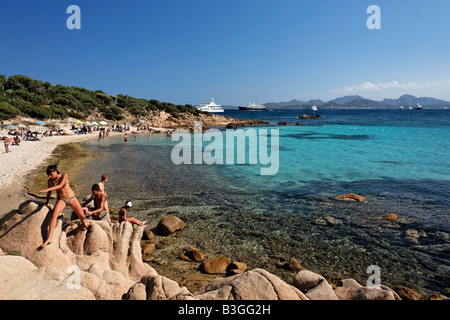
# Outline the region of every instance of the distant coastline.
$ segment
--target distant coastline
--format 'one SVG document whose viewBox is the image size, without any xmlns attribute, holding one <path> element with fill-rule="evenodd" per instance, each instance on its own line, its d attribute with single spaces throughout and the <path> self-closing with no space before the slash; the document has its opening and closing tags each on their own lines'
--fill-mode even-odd
<svg viewBox="0 0 450 320">
<path fill-rule="evenodd" d="M 328 101 L 324 101 L 320 99 L 316 99 L 307 101 L 303 101 L 294 99 L 287 102 L 267 102 L 263 104 L 267 109 L 310 109 L 313 105 L 323 109 L 396 109 L 398 105 L 402 105 L 406 107 L 410 106 L 415 107 L 418 102 L 426 109 L 443 109 L 450 108 L 450 101 L 441 100 L 430 97 L 420 97 L 418 98 L 412 95 L 405 94 L 397 99 L 386 98 L 380 101 L 372 100 L 356 95 L 344 96 Z M 239 106 L 225 105 L 223 109 L 237 109 Z"/>
</svg>

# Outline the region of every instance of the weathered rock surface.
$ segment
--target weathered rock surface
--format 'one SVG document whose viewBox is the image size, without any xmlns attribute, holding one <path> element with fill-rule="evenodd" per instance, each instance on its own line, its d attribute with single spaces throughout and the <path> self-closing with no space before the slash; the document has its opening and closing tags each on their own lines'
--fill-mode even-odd
<svg viewBox="0 0 450 320">
<path fill-rule="evenodd" d="M 57 279 L 61 282 L 68 276 L 73 273 L 81 287 L 91 292 L 92 297 L 99 299 L 119 299 L 137 281 L 153 268 L 142 262 L 140 242 L 143 232 L 142 227 L 125 222 L 115 224 L 111 227 L 107 221 L 90 221 L 90 226 L 86 229 L 79 220 L 72 221 L 63 227 L 62 221 L 58 220 L 51 243 L 41 250 L 36 250 L 47 237 L 48 222 L 51 216 L 49 209 L 38 202 L 28 201 L 21 205 L 18 211 L 4 217 L 0 221 L 0 247 L 3 252 L 19 254 L 37 269 L 32 272 L 39 272 L 45 275 L 52 270 L 58 270 L 59 274 Z M 59 299 L 65 299 L 64 294 L 68 294 L 68 300 L 74 297 L 71 291 L 60 290 L 58 286 L 55 290 L 60 294 Z M 27 286 L 27 282 L 19 281 L 16 285 L 19 291 L 20 286 Z M 42 298 L 49 298 L 49 294 L 41 289 Z M 75 299 L 91 296 L 84 295 L 75 297 Z M 36 290 L 40 290 L 38 285 Z M 40 298 L 36 294 L 35 298 Z"/>
<path fill-rule="evenodd" d="M 205 300 L 308 300 L 308 298 L 299 290 L 293 286 L 289 285 L 277 277 L 263 269 L 254 269 L 243 274 L 225 278 L 221 278 L 214 280 L 193 295 L 194 299 Z"/>
<path fill-rule="evenodd" d="M 380 288 L 371 288 L 362 286 L 358 282 L 353 279 L 347 279 L 340 281 L 340 285 L 334 291 L 334 292 L 340 300 L 402 300 L 397 293 L 391 289 L 383 285 L 380 286 Z"/>
<path fill-rule="evenodd" d="M 294 286 L 298 288 L 302 292 L 311 300 L 338 300 L 338 298 L 330 285 L 323 276 L 315 273 L 308 270 L 302 270 L 295 275 L 293 282 Z"/>
<path fill-rule="evenodd" d="M 95 295 L 89 290 L 83 287 L 74 287 L 75 283 L 72 282 L 72 275 L 64 272 L 59 269 L 51 267 L 37 267 L 28 260 L 23 257 L 17 256 L 6 256 L 0 256 L 0 296 L 2 300 L 91 300 L 95 299 Z"/>
</svg>

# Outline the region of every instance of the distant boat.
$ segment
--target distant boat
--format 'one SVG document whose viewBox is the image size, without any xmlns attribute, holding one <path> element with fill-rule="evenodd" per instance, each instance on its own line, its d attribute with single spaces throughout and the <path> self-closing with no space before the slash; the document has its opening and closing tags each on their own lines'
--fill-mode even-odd
<svg viewBox="0 0 450 320">
<path fill-rule="evenodd" d="M 248 105 L 244 106 L 239 106 L 239 110 L 246 111 L 259 111 L 266 110 L 266 107 L 263 105 L 258 104 L 258 105 L 254 103 L 249 103 Z"/>
<path fill-rule="evenodd" d="M 398 111 L 399 110 L 403 111 L 404 109 L 405 108 L 401 105 L 399 105 L 398 107 Z"/>
<path fill-rule="evenodd" d="M 317 106 L 314 105 L 314 107 L 313 105 L 311 109 L 314 111 L 317 111 L 318 110 Z"/>
<path fill-rule="evenodd" d="M 414 109 L 418 110 L 422 110 L 424 108 L 419 104 L 421 103 L 417 103 L 417 107 Z"/>
<path fill-rule="evenodd" d="M 209 103 L 202 104 L 196 107 L 198 110 L 202 111 L 215 113 L 216 112 L 224 112 L 224 109 L 220 106 L 222 105 L 218 105 L 214 102 L 214 98 L 213 97 Z"/>
</svg>

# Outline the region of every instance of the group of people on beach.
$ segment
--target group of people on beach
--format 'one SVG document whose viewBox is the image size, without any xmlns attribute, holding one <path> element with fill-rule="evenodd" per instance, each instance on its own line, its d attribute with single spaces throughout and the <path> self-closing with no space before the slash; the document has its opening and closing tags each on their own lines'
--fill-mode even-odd
<svg viewBox="0 0 450 320">
<path fill-rule="evenodd" d="M 46 170 L 46 174 L 49 176 L 47 189 L 39 190 L 38 193 L 47 193 L 45 205 L 48 206 L 52 192 L 56 190 L 57 196 L 57 200 L 53 208 L 52 216 L 50 221 L 47 239 L 42 243 L 38 249 L 41 250 L 47 245 L 51 243 L 53 234 L 55 229 L 58 217 L 66 206 L 70 206 L 85 228 L 89 228 L 88 218 L 95 220 L 101 220 L 107 217 L 108 222 L 111 223 L 109 212 L 109 208 L 107 200 L 107 195 L 105 191 L 105 184 L 108 179 L 108 175 L 102 175 L 100 182 L 93 185 L 91 189 L 93 194 L 82 204 L 80 204 L 69 184 L 67 173 L 60 173 L 55 165 L 49 165 Z M 133 217 L 127 217 L 127 212 L 132 206 L 132 202 L 127 200 L 125 204 L 119 211 L 119 223 L 125 221 L 142 226 L 146 226 L 146 221 L 142 222 Z M 95 205 L 91 208 L 86 206 L 93 201 Z"/>
</svg>

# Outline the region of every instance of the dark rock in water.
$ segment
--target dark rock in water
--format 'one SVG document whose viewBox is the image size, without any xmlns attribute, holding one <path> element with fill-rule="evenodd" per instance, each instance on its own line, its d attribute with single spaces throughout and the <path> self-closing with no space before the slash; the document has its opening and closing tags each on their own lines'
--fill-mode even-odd
<svg viewBox="0 0 450 320">
<path fill-rule="evenodd" d="M 185 254 L 190 260 L 194 261 L 199 262 L 203 261 L 206 257 L 206 255 L 200 252 L 198 249 L 194 248 L 189 248 L 185 253 Z"/>
<path fill-rule="evenodd" d="M 226 274 L 227 268 L 231 261 L 228 257 L 214 257 L 202 262 L 202 263 L 200 267 L 201 271 L 208 274 Z"/>
<path fill-rule="evenodd" d="M 361 202 L 367 199 L 363 198 L 365 197 L 355 194 L 351 193 L 349 194 L 336 196 L 335 199 L 339 200 L 355 202 Z"/>
<path fill-rule="evenodd" d="M 395 290 L 398 295 L 403 299 L 401 300 L 422 300 L 422 296 L 413 290 L 406 287 L 400 286 L 398 286 Z"/>
<path fill-rule="evenodd" d="M 186 225 L 187 224 L 177 217 L 171 214 L 168 214 L 161 219 L 157 226 L 157 228 L 158 232 L 162 235 L 169 235 L 173 233 L 178 230 L 184 229 Z"/>
<path fill-rule="evenodd" d="M 301 119 L 316 119 L 323 118 L 323 116 L 319 114 L 310 116 L 305 114 L 300 115 L 298 118 Z"/>
</svg>

